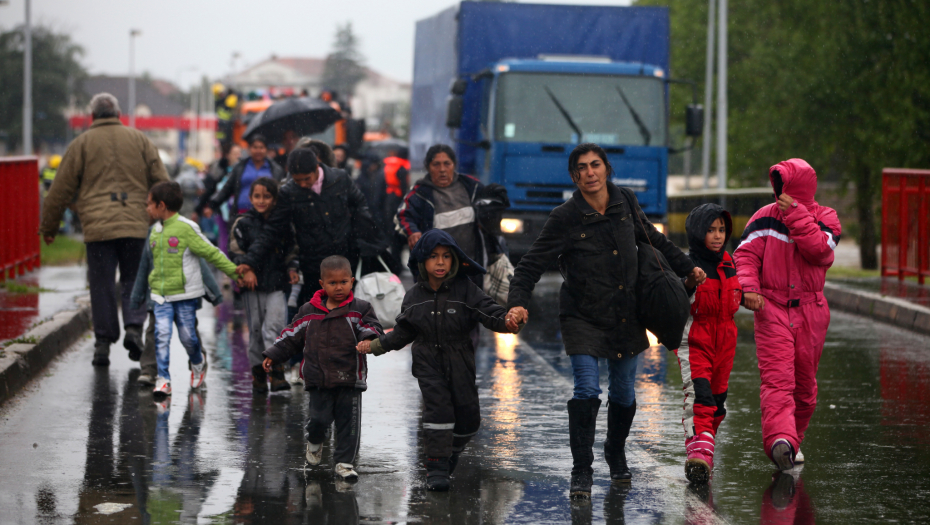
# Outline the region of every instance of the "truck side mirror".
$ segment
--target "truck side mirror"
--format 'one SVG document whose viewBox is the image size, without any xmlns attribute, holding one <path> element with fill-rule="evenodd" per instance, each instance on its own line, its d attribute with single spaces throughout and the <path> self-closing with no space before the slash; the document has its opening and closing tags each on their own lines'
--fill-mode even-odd
<svg viewBox="0 0 930 525">
<path fill-rule="evenodd" d="M 464 110 L 464 100 L 462 96 L 449 96 L 447 104 L 446 126 L 449 128 L 461 128 Z"/>
<path fill-rule="evenodd" d="M 686 135 L 692 137 L 697 137 L 702 135 L 704 124 L 704 109 L 702 105 L 698 104 L 691 104 L 687 106 L 685 119 L 686 129 Z"/>
<path fill-rule="evenodd" d="M 452 82 L 450 89 L 450 93 L 455 96 L 460 96 L 464 95 L 467 89 L 468 83 L 468 79 L 457 79 Z"/>
</svg>

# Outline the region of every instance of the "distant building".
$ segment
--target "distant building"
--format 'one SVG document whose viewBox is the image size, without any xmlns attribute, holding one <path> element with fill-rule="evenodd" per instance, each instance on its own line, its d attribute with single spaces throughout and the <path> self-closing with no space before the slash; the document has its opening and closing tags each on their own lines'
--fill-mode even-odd
<svg viewBox="0 0 930 525">
<path fill-rule="evenodd" d="M 305 91 L 311 96 L 318 96 L 324 88 L 322 81 L 325 59 L 296 57 L 273 57 L 258 63 L 228 77 L 224 82 L 243 93 L 268 90 L 284 94 L 299 94 Z M 389 126 L 395 129 L 407 127 L 407 111 L 411 96 L 411 85 L 391 79 L 373 70 L 366 68 L 367 75 L 356 88 L 356 92 L 350 100 L 354 118 L 365 118 L 368 129 L 377 130 L 385 126 Z"/>
</svg>

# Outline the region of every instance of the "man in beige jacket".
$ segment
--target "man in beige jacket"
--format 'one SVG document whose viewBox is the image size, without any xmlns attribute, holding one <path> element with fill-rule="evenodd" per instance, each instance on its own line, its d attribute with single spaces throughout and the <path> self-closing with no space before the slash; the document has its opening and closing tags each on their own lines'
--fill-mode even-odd
<svg viewBox="0 0 930 525">
<path fill-rule="evenodd" d="M 90 105 L 93 122 L 89 130 L 78 136 L 69 146 L 61 162 L 55 179 L 44 202 L 40 232 L 47 244 L 54 241 L 64 209 L 73 204 L 83 227 L 87 256 L 93 322 L 96 341 L 93 365 L 109 366 L 109 346 L 120 338 L 115 286 L 115 274 L 118 266 L 122 288 L 123 323 L 126 331 L 124 343 L 132 360 L 138 361 L 143 348 L 141 333 L 146 314 L 145 308 L 130 308 L 130 298 L 149 226 L 149 219 L 145 210 L 148 191 L 155 183 L 170 180 L 155 146 L 140 131 L 123 126 L 119 118 L 120 110 L 117 99 L 108 93 L 94 95 Z"/>
</svg>

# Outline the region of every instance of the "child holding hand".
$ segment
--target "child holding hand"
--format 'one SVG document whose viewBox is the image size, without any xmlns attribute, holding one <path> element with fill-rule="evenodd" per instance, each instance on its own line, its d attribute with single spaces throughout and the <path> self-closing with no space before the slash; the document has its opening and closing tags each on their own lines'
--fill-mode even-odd
<svg viewBox="0 0 930 525">
<path fill-rule="evenodd" d="M 354 465 L 360 442 L 361 410 L 361 393 L 367 389 L 367 357 L 356 352 L 356 342 L 376 338 L 384 332 L 369 302 L 355 298 L 352 292 L 354 281 L 349 260 L 338 255 L 325 258 L 320 265 L 320 289 L 315 293 L 309 302 L 303 305 L 290 325 L 285 328 L 274 344 L 263 352 L 265 372 L 270 372 L 276 363 L 283 363 L 302 352 L 304 357 L 302 371 L 309 400 L 309 420 L 306 426 L 306 460 L 311 465 L 319 465 L 322 457 L 322 445 L 327 430 L 334 421 L 336 429 L 336 448 L 333 454 L 335 475 L 343 481 L 354 482 L 358 480 Z"/>
<path fill-rule="evenodd" d="M 426 437 L 427 488 L 432 491 L 447 491 L 450 487 L 449 479 L 466 444 L 479 429 L 480 419 L 475 367 L 475 349 L 471 334 L 479 323 L 496 332 L 517 333 L 520 320 L 509 317 L 508 312 L 466 277 L 486 272 L 483 268 L 467 257 L 448 233 L 435 228 L 424 233 L 411 252 L 408 265 L 419 282 L 407 292 L 394 330 L 373 340 L 360 342 L 357 347 L 360 353 L 379 355 L 402 348 L 412 342 L 412 372 L 419 382 L 424 404 L 422 422 Z"/>
</svg>

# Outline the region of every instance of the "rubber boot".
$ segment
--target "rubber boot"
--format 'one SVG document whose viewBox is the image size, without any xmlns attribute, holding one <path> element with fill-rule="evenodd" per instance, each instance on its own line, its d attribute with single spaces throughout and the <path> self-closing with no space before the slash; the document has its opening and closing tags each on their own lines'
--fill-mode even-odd
<svg viewBox="0 0 930 525">
<path fill-rule="evenodd" d="M 629 434 L 632 422 L 635 415 L 637 406 L 635 400 L 630 407 L 624 407 L 608 400 L 608 430 L 604 445 L 605 460 L 609 466 L 612 480 L 630 484 L 632 476 L 627 464 L 625 453 L 625 442 Z"/>
<path fill-rule="evenodd" d="M 124 340 L 123 345 L 128 351 L 128 356 L 131 361 L 139 361 L 143 351 L 144 346 L 142 336 L 142 325 L 127 325 L 125 328 Z"/>
<path fill-rule="evenodd" d="M 94 356 L 92 362 L 93 366 L 104 367 L 109 366 L 110 362 L 108 357 L 110 350 L 110 343 L 107 341 L 98 339 L 95 344 Z"/>
<path fill-rule="evenodd" d="M 253 392 L 260 393 L 268 392 L 267 375 L 261 364 L 256 366 L 252 367 L 252 386 Z"/>
<path fill-rule="evenodd" d="M 284 364 L 278 364 L 273 366 L 270 376 L 270 388 L 273 392 L 286 390 L 290 390 L 291 386 L 285 377 L 285 368 Z"/>
<path fill-rule="evenodd" d="M 601 403 L 600 399 L 572 399 L 567 402 L 569 419 L 570 446 L 573 458 L 573 467 L 571 472 L 570 495 L 571 499 L 590 499 L 593 482 L 593 470 L 591 466 L 593 462 L 593 447 L 595 436 L 596 418 Z"/>
<path fill-rule="evenodd" d="M 427 489 L 430 491 L 444 492 L 450 490 L 449 469 L 449 458 L 427 458 L 426 464 L 427 474 Z"/>
</svg>

